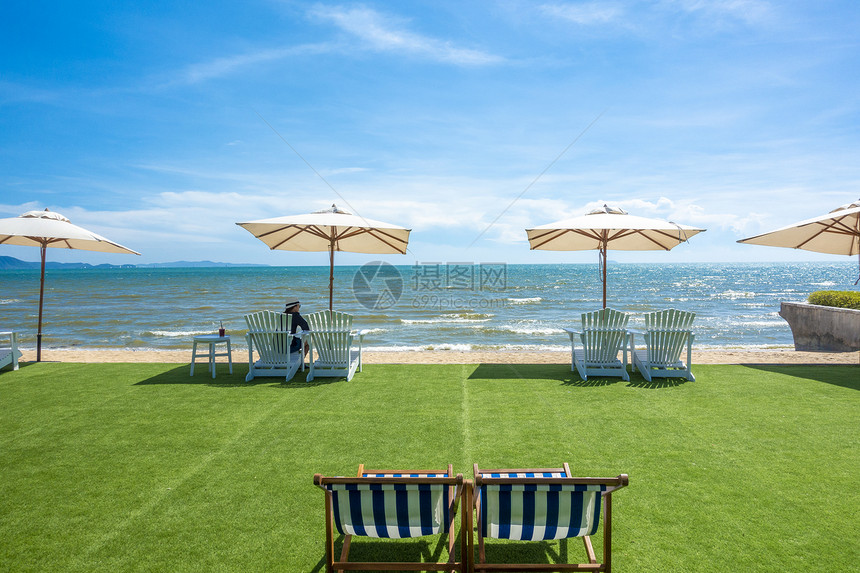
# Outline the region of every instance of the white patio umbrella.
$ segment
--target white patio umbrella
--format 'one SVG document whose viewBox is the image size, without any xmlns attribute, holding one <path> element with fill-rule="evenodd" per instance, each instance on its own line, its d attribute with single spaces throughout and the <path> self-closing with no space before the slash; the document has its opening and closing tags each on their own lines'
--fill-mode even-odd
<svg viewBox="0 0 860 573">
<path fill-rule="evenodd" d="M 826 214 L 799 222 L 759 235 L 739 240 L 740 243 L 799 249 L 822 253 L 848 255 L 857 255 L 860 261 L 860 201 L 843 205 Z"/>
<path fill-rule="evenodd" d="M 395 253 L 406 254 L 410 230 L 396 225 L 368 219 L 343 211 L 334 205 L 330 208 L 308 214 L 279 217 L 236 224 L 244 228 L 266 244 L 273 250 L 286 250 L 312 252 L 328 251 L 330 256 L 329 307 L 333 311 L 333 286 L 334 252 L 338 251 L 377 254 Z"/>
<path fill-rule="evenodd" d="M 73 224 L 63 215 L 46 209 L 42 211 L 29 211 L 17 217 L 0 219 L 0 244 L 13 245 L 36 246 L 41 248 L 41 271 L 37 345 L 37 362 L 41 360 L 42 325 L 45 275 L 46 248 L 61 248 L 113 253 L 141 254 Z"/>
<path fill-rule="evenodd" d="M 603 291 L 603 307 L 606 307 L 607 280 L 606 275 L 607 249 L 632 251 L 649 250 L 669 250 L 704 230 L 657 219 L 633 216 L 619 208 L 602 207 L 583 216 L 563 220 L 526 230 L 531 250 L 575 251 L 580 250 L 599 250 L 601 259 Z"/>
</svg>

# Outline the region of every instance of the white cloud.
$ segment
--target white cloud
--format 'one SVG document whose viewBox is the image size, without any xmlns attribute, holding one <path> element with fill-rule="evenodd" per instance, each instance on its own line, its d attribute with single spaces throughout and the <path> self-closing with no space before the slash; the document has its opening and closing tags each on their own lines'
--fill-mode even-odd
<svg viewBox="0 0 860 573">
<path fill-rule="evenodd" d="M 761 0 L 666 0 L 669 5 L 678 7 L 685 12 L 692 14 L 698 14 L 710 20 L 731 20 L 740 21 L 750 24 L 759 23 L 769 20 L 773 15 L 773 9 L 769 2 Z"/>
<path fill-rule="evenodd" d="M 540 11 L 548 16 L 567 20 L 583 26 L 606 24 L 620 20 L 624 13 L 623 8 L 615 4 L 599 2 L 587 2 L 583 3 L 545 4 L 540 7 Z"/>
<path fill-rule="evenodd" d="M 449 42 L 415 33 L 405 29 L 400 21 L 366 7 L 345 8 L 341 7 L 319 6 L 311 11 L 312 15 L 323 20 L 330 21 L 342 30 L 361 40 L 369 49 L 380 52 L 393 52 L 401 54 L 411 54 L 442 62 L 464 65 L 481 65 L 494 64 L 502 61 L 501 57 L 478 50 L 458 47 Z"/>
<path fill-rule="evenodd" d="M 195 84 L 240 72 L 245 69 L 291 57 L 329 52 L 332 48 L 325 44 L 308 44 L 299 46 L 265 49 L 248 53 L 222 57 L 190 65 L 180 72 L 178 78 L 168 83 L 169 86 L 177 83 L 188 84 Z"/>
</svg>

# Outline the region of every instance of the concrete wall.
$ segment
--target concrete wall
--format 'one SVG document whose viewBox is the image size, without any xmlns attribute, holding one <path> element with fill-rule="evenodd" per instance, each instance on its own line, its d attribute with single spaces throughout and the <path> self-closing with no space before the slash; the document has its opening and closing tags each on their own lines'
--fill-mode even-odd
<svg viewBox="0 0 860 573">
<path fill-rule="evenodd" d="M 779 315 L 787 321 L 792 331 L 796 350 L 803 351 L 843 352 L 860 350 L 860 310 L 848 309 L 814 305 L 803 303 L 782 302 Z"/>
</svg>

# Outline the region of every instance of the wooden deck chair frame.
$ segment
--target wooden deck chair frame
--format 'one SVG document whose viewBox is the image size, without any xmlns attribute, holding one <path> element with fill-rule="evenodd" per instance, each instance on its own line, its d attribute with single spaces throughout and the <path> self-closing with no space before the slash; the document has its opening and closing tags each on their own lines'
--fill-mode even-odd
<svg viewBox="0 0 860 573">
<path fill-rule="evenodd" d="M 244 316 L 249 330 L 246 335 L 248 348 L 249 371 L 246 377 L 246 383 L 257 377 L 278 377 L 283 376 L 287 382 L 292 378 L 300 367 L 304 370 L 304 359 L 302 351 L 293 352 L 289 351 L 294 337 L 301 338 L 301 333 L 291 334 L 291 315 L 272 311 L 259 311 Z M 254 361 L 254 355 L 255 348 L 261 359 Z"/>
<path fill-rule="evenodd" d="M 469 571 L 535 571 L 552 572 L 575 571 L 596 571 L 611 572 L 612 492 L 628 485 L 628 477 L 625 473 L 611 478 L 573 477 L 566 462 L 561 468 L 481 469 L 474 463 L 475 484 L 470 490 L 470 513 L 468 527 L 470 532 L 474 531 L 478 538 L 478 554 L 475 562 L 474 536 L 469 537 L 469 554 L 474 561 Z M 601 489 L 595 519 L 600 520 L 600 505 L 602 505 L 603 550 L 602 562 L 598 562 L 591 540 L 591 535 L 576 535 L 582 537 L 588 562 L 571 564 L 561 563 L 533 563 L 529 564 L 487 563 L 481 522 L 482 512 L 488 510 L 482 499 L 483 486 L 499 486 L 513 490 L 519 485 L 526 491 L 542 487 Z M 534 507 L 536 522 L 539 518 L 540 504 L 536 503 Z M 565 537 L 559 541 L 563 542 L 570 537 Z M 596 531 L 598 522 L 593 525 Z"/>
<path fill-rule="evenodd" d="M 362 351 L 363 337 L 369 330 L 352 331 L 352 315 L 337 311 L 325 310 L 307 315 L 307 320 L 311 329 L 307 336 L 310 364 L 307 381 L 311 381 L 316 377 L 345 377 L 347 381 L 351 380 L 356 371 L 362 372 Z M 357 348 L 352 347 L 357 339 Z"/>
<path fill-rule="evenodd" d="M 4 332 L 0 332 L 0 337 L 9 338 L 10 344 L 8 347 L 4 346 L 0 347 L 0 369 L 8 365 L 12 365 L 12 370 L 19 370 L 19 359 L 21 358 L 22 354 L 18 347 L 17 338 L 17 333 L 12 331 L 6 331 Z"/>
<path fill-rule="evenodd" d="M 695 336 L 691 329 L 695 313 L 673 309 L 672 308 L 645 314 L 645 330 L 642 334 L 646 348 L 635 349 L 635 333 L 631 337 L 631 350 L 634 372 L 637 368 L 648 382 L 654 377 L 679 377 L 692 381 L 696 380 L 690 369 L 692 361 L 692 346 Z M 686 347 L 686 362 L 682 361 L 680 356 Z"/>
<path fill-rule="evenodd" d="M 454 475 L 452 465 L 448 465 L 447 470 L 367 470 L 361 463 L 356 477 L 325 477 L 320 474 L 314 474 L 314 484 L 325 491 L 326 539 L 326 573 L 345 570 L 450 571 L 465 572 L 467 564 L 466 553 L 467 545 L 466 526 L 469 512 L 467 506 L 469 482 L 464 481 L 462 474 Z M 335 506 L 336 502 L 332 488 L 338 485 L 348 488 L 371 488 L 391 490 L 411 486 L 441 486 L 447 489 L 448 509 L 448 521 L 444 525 L 448 530 L 442 534 L 448 536 L 448 561 L 435 563 L 411 562 L 349 562 L 348 558 L 353 536 L 345 533 L 341 554 L 338 560 L 334 560 L 336 528 Z M 458 509 L 461 516 L 460 537 L 461 559 L 457 561 L 455 550 L 455 520 Z M 418 535 L 405 535 L 401 538 L 422 537 Z M 396 528 L 398 524 L 386 522 L 392 528 Z"/>
<path fill-rule="evenodd" d="M 629 318 L 628 314 L 609 308 L 599 310 L 581 315 L 582 328 L 578 330 L 564 328 L 571 342 L 571 371 L 575 369 L 583 380 L 587 380 L 589 375 L 620 377 L 624 380 L 630 380 L 627 370 L 630 335 L 626 328 Z M 577 340 L 583 347 L 577 349 Z M 622 359 L 617 359 L 620 351 Z"/>
</svg>

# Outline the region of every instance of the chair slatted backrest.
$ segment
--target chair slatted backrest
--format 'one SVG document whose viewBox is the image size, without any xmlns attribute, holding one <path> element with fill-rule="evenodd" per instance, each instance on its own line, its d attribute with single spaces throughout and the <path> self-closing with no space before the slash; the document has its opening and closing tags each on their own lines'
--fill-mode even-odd
<svg viewBox="0 0 860 573">
<path fill-rule="evenodd" d="M 674 309 L 665 309 L 645 314 L 645 324 L 646 330 L 690 330 L 696 313 Z"/>
<path fill-rule="evenodd" d="M 606 308 L 595 311 L 581 314 L 582 330 L 597 329 L 626 329 L 629 318 L 629 314 L 609 308 Z"/>
<path fill-rule="evenodd" d="M 447 470 L 366 470 L 361 464 L 356 477 L 324 477 L 318 473 L 314 477 L 314 484 L 324 490 L 326 495 L 326 571 L 351 570 L 402 570 L 465 571 L 468 558 L 465 552 L 468 511 L 466 505 L 470 490 L 462 474 L 453 475 L 452 465 L 448 463 Z M 412 538 L 437 534 L 448 534 L 448 559 L 444 562 L 348 562 L 349 549 L 354 535 L 376 538 Z M 460 562 L 456 559 L 453 521 L 459 504 L 461 510 L 460 542 L 463 549 Z M 334 530 L 345 536 L 340 559 L 334 560 Z"/>
<path fill-rule="evenodd" d="M 483 537 L 505 539 L 538 541 L 579 537 L 596 533 L 599 525 L 602 493 L 608 490 L 607 483 L 593 483 L 556 471 L 542 472 L 488 473 L 485 469 L 477 485 L 481 499 L 480 532 Z"/>
<path fill-rule="evenodd" d="M 249 330 L 248 334 L 262 361 L 267 364 L 273 365 L 290 363 L 290 345 L 292 341 L 291 326 L 292 315 L 265 310 L 245 315 L 245 319 Z"/>
<path fill-rule="evenodd" d="M 627 336 L 626 326 L 629 320 L 629 314 L 609 308 L 581 314 L 582 328 L 581 338 L 585 354 L 585 361 L 590 362 L 606 363 L 616 360 L 619 350 L 626 344 Z"/>
<path fill-rule="evenodd" d="M 612 478 L 572 477 L 568 464 L 560 469 L 538 470 L 480 470 L 475 463 L 475 508 L 480 516 L 477 524 L 479 564 L 475 566 L 475 571 L 500 570 L 536 570 L 547 571 L 578 570 L 611 571 L 612 492 L 628 485 L 628 477 L 625 473 Z M 589 563 L 552 566 L 545 564 L 511 564 L 507 559 L 504 563 L 487 564 L 484 539 L 489 538 L 544 542 L 571 538 L 582 537 Z M 603 564 L 597 562 L 591 539 L 598 530 L 602 510 L 605 514 L 603 529 Z"/>
<path fill-rule="evenodd" d="M 344 483 L 339 483 L 333 478 L 323 485 L 332 494 L 332 508 L 335 527 L 340 534 L 382 538 L 411 538 L 448 532 L 450 520 L 450 487 L 456 479 L 445 473 L 392 473 L 382 475 L 376 474 L 350 479 Z"/>
<path fill-rule="evenodd" d="M 691 328 L 696 313 L 672 309 L 667 309 L 645 314 L 645 323 L 646 327 L 645 340 L 647 345 L 649 361 L 654 364 L 671 364 L 677 362 L 688 339 L 692 333 Z"/>
<path fill-rule="evenodd" d="M 338 311 L 325 310 L 307 315 L 307 320 L 312 332 L 314 348 L 319 354 L 321 364 L 349 364 L 349 351 L 354 337 L 351 332 L 353 319 L 352 315 Z"/>
<path fill-rule="evenodd" d="M 584 350 L 585 362 L 604 363 L 608 363 L 617 360 L 618 353 L 624 344 L 627 338 L 627 330 L 586 330 L 581 333 L 581 338 Z"/>
</svg>

